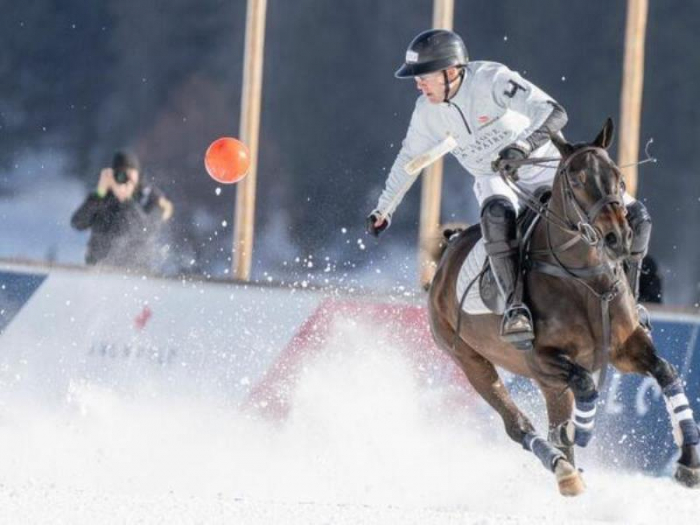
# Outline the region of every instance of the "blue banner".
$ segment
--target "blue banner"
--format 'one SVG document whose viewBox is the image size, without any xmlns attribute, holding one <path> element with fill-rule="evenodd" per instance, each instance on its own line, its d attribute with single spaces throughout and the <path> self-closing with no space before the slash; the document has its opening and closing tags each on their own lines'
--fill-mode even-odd
<svg viewBox="0 0 700 525">
<path fill-rule="evenodd" d="M 47 275 L 15 272 L 0 271 L 0 334 L 5 330 L 12 320 L 40 286 L 46 278 Z"/>
<path fill-rule="evenodd" d="M 611 463 L 622 468 L 657 474 L 667 474 L 672 470 L 678 451 L 672 436 L 670 419 L 666 409 L 664 397 L 654 378 L 633 374 L 620 374 L 616 372 L 610 374 L 606 390 L 602 397 L 596 429 L 597 446 L 604 454 L 609 455 Z M 700 329 L 700 319 L 672 320 L 665 314 L 662 319 L 653 320 L 653 338 L 658 353 L 676 367 L 684 381 L 687 395 L 696 418 L 700 415 L 700 356 L 698 336 Z"/>
</svg>

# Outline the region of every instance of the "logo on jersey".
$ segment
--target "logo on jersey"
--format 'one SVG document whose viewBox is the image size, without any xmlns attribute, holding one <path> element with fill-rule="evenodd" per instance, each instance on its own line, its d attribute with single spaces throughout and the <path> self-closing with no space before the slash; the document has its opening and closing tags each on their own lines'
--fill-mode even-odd
<svg viewBox="0 0 700 525">
<path fill-rule="evenodd" d="M 523 86 L 512 80 L 508 80 L 508 82 L 511 86 L 511 89 L 508 91 L 504 91 L 504 95 L 505 95 L 510 98 L 513 98 L 519 90 L 522 90 L 525 94 L 527 91 L 526 87 Z"/>
</svg>

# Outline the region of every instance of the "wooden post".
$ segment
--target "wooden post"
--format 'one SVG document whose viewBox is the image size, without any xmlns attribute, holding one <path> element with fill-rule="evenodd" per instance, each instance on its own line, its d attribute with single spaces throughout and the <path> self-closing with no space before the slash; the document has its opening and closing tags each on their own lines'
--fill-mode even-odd
<svg viewBox="0 0 700 525">
<path fill-rule="evenodd" d="M 645 33 L 648 8 L 648 0 L 627 0 L 627 13 L 621 101 L 618 166 L 638 162 L 642 96 L 643 88 Z M 629 166 L 623 171 L 626 183 L 626 189 L 632 196 L 636 196 L 638 184 L 638 175 L 637 166 Z"/>
<path fill-rule="evenodd" d="M 244 62 L 239 137 L 249 148 L 251 159 L 249 173 L 237 186 L 234 222 L 233 275 L 236 279 L 249 280 L 251 269 L 254 228 L 256 184 L 258 161 L 258 150 L 263 69 L 266 7 L 266 0 L 248 0 L 247 9 Z"/>
<path fill-rule="evenodd" d="M 421 188 L 421 201 L 419 235 L 419 278 L 421 286 L 426 286 L 433 278 L 436 267 L 431 259 L 429 249 L 431 238 L 435 236 L 439 227 L 440 219 L 441 194 L 443 174 L 443 160 L 441 159 L 431 165 L 423 176 Z M 433 28 L 453 29 L 454 0 L 434 0 L 433 21 Z"/>
</svg>

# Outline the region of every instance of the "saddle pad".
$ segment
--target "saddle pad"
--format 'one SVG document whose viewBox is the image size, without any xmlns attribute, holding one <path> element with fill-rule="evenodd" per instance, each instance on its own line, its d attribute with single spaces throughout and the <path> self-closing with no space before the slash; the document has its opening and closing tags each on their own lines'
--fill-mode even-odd
<svg viewBox="0 0 700 525">
<path fill-rule="evenodd" d="M 472 315 L 481 314 L 492 314 L 491 310 L 486 306 L 481 297 L 480 290 L 480 285 L 478 275 L 483 269 L 487 256 L 484 245 L 483 239 L 480 239 L 469 253 L 462 266 L 459 273 L 456 286 L 457 300 L 461 301 L 464 293 L 471 282 L 475 280 L 462 304 L 462 310 L 467 313 Z"/>
</svg>

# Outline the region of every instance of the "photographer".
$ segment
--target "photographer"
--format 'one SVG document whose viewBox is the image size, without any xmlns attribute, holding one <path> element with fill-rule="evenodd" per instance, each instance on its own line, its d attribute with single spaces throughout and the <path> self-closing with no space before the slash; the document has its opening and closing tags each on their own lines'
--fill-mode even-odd
<svg viewBox="0 0 700 525">
<path fill-rule="evenodd" d="M 172 216 L 173 206 L 156 187 L 143 183 L 138 157 L 130 153 L 118 151 L 114 156 L 111 168 L 102 168 L 97 187 L 72 216 L 71 225 L 78 230 L 91 230 L 86 256 L 86 264 L 105 264 L 136 269 L 152 270 L 157 258 L 157 248 L 154 241 L 160 226 Z"/>
</svg>

